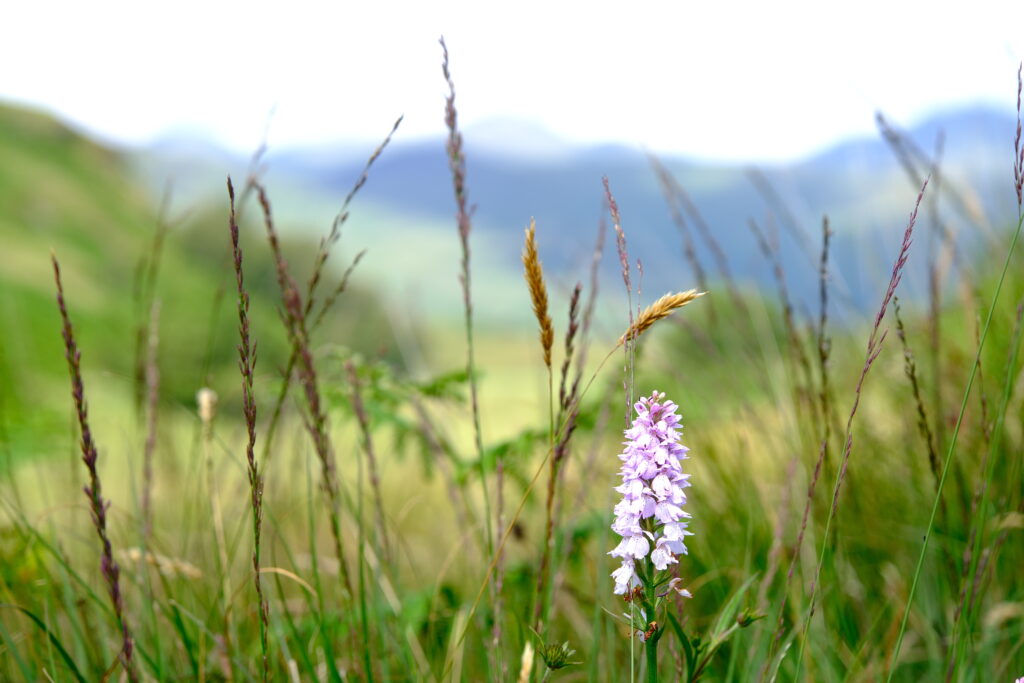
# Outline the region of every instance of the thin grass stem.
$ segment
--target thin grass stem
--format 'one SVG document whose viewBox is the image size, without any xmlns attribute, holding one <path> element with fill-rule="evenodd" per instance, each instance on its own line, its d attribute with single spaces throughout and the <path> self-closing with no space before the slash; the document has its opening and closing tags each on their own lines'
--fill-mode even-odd
<svg viewBox="0 0 1024 683">
<path fill-rule="evenodd" d="M 895 671 L 910 612 L 924 564 L 925 557 L 939 507 L 943 489 L 950 467 L 976 374 L 978 370 L 980 359 L 1009 265 L 1019 238 L 1024 219 L 1024 214 L 1021 214 L 1006 254 L 1005 260 L 990 305 L 966 386 L 958 415 L 945 457 L 941 474 L 912 580 L 889 666 L 886 680 L 891 681 Z"/>
</svg>

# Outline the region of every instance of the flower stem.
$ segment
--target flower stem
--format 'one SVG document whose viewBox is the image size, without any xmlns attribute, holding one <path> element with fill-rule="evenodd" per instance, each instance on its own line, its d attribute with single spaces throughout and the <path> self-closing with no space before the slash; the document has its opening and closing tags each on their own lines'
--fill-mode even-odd
<svg viewBox="0 0 1024 683">
<path fill-rule="evenodd" d="M 647 679 L 648 683 L 657 683 L 658 679 L 657 658 L 657 650 L 658 640 L 653 637 L 649 637 L 645 643 L 647 666 Z"/>
</svg>

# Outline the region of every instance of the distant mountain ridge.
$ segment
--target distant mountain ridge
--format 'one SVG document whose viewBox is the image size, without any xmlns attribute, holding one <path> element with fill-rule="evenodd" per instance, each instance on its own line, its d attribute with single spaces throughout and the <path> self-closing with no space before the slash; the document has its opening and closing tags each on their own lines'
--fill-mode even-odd
<svg viewBox="0 0 1024 683">
<path fill-rule="evenodd" d="M 667 156 L 660 159 L 686 191 L 726 253 L 731 273 L 755 286 L 772 285 L 771 270 L 749 228 L 751 218 L 770 234 L 774 223 L 793 296 L 810 306 L 817 276 L 814 263 L 823 215 L 827 214 L 836 233 L 833 256 L 850 302 L 861 303 L 877 299 L 878 273 L 864 271 L 865 258 L 878 262 L 880 272 L 888 269 L 918 189 L 881 135 L 850 140 L 798 161 L 758 166 L 690 160 Z M 469 198 L 475 207 L 474 222 L 495 257 L 488 277 L 511 277 L 518 274 L 522 229 L 535 217 L 544 263 L 556 274 L 586 259 L 604 209 L 600 178 L 607 176 L 620 207 L 631 255 L 642 260 L 650 293 L 695 284 L 695 275 L 683 257 L 681 239 L 646 151 L 622 145 L 573 147 L 544 132 L 501 121 L 475 135 L 472 127 L 464 131 Z M 937 113 L 906 131 L 906 137 L 924 156 L 933 157 L 941 133 L 939 190 L 941 218 L 966 235 L 968 223 L 981 221 L 987 229 L 1002 225 L 1013 215 L 1012 152 L 1015 119 L 1009 112 L 988 107 L 972 107 Z M 400 130 L 391 146 L 377 161 L 354 209 L 369 208 L 388 219 L 374 222 L 372 240 L 385 245 L 421 222 L 451 226 L 455 209 L 443 138 L 403 142 Z M 336 206 L 360 173 L 372 144 L 357 152 L 352 145 L 271 151 L 266 159 L 269 185 L 287 190 L 295 207 Z M 226 155 L 213 149 L 206 160 L 165 147 L 147 151 L 149 168 L 167 176 L 169 159 L 191 183 L 220 191 Z M 696 233 L 697 254 L 710 276 L 718 271 L 710 248 Z M 923 265 L 924 256 L 911 260 L 911 271 Z M 248 161 L 235 157 L 236 174 Z M 910 275 L 908 286 L 912 295 L 918 279 Z M 918 159 L 919 177 L 928 171 Z M 959 202 L 949 201 L 955 188 Z"/>
</svg>

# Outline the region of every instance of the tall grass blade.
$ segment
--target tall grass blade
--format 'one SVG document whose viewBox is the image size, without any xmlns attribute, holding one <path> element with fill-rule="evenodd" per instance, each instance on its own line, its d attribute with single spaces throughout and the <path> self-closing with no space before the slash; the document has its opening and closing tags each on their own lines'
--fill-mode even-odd
<svg viewBox="0 0 1024 683">
<path fill-rule="evenodd" d="M 46 635 L 49 642 L 56 650 L 74 678 L 81 683 L 85 683 L 86 680 L 81 673 L 76 664 L 60 640 L 39 617 L 29 610 L 21 606 L 4 603 L 0 603 L 0 608 L 7 608 L 16 610 L 20 612 L 30 619 L 36 626 L 40 630 Z"/>
</svg>

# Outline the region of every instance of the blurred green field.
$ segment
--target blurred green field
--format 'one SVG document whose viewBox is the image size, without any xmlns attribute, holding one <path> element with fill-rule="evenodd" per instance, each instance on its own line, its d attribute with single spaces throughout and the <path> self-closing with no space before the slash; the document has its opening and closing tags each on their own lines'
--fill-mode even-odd
<svg viewBox="0 0 1024 683">
<path fill-rule="evenodd" d="M 245 275 L 258 354 L 254 387 L 258 411 L 256 448 L 265 483 L 261 577 L 269 606 L 268 664 L 272 680 L 519 680 L 622 681 L 652 674 L 612 588 L 611 524 L 627 399 L 659 389 L 680 405 L 693 484 L 686 507 L 694 534 L 677 570 L 694 597 L 671 608 L 680 630 L 661 622 L 660 680 L 688 680 L 695 657 L 708 656 L 702 680 L 1010 680 L 1024 673 L 1024 559 L 1021 460 L 1024 453 L 1024 379 L 1017 356 L 1024 281 L 1019 253 L 1010 262 L 960 428 L 914 599 L 908 600 L 937 488 L 928 450 L 946 457 L 1014 225 L 949 278 L 934 315 L 923 301 L 905 303 L 902 312 L 922 398 L 916 402 L 890 305 L 884 346 L 863 387 L 835 518 L 825 530 L 873 312 L 850 311 L 821 330 L 817 314 L 786 316 L 788 303 L 773 292 L 723 282 L 640 337 L 632 378 L 615 343 L 629 323 L 621 282 L 602 281 L 583 380 L 587 388 L 555 498 L 557 517 L 539 635 L 533 632 L 549 475 L 548 380 L 523 284 L 520 311 L 483 314 L 475 333 L 484 457 L 475 450 L 464 332 L 458 316 L 458 237 L 452 224 L 445 259 L 416 259 L 421 244 L 410 237 L 395 264 L 411 263 L 434 276 L 414 298 L 435 295 L 447 303 L 429 316 L 394 307 L 385 261 L 359 270 L 311 341 L 340 481 L 342 535 L 352 591 L 343 589 L 303 391 L 294 380 L 272 445 L 264 440 L 291 348 L 279 317 L 281 298 L 255 201 L 240 204 Z M 121 157 L 36 114 L 0 107 L 0 456 L 0 680 L 92 680 L 125 678 L 117 660 L 122 640 L 108 599 L 90 513 L 49 258 L 60 258 L 69 313 L 75 326 L 113 547 L 135 646 L 134 675 L 143 680 L 254 680 L 262 678 L 259 609 L 253 588 L 251 510 L 237 350 L 238 322 L 225 201 L 185 216 L 167 215 L 133 181 Z M 152 432 L 146 400 L 146 329 L 153 300 L 159 300 L 159 395 Z M 302 291 L 313 269 L 318 237 L 281 227 L 287 258 Z M 380 519 L 347 364 L 355 368 L 368 420 L 385 515 Z M 142 517 L 144 454 L 148 434 L 153 435 L 152 531 Z M 567 292 L 552 288 L 557 373 L 566 326 Z M 330 256 L 324 292 L 337 282 L 354 253 L 344 238 Z M 484 310 L 506 283 L 487 283 L 475 261 L 474 307 Z M 216 418 L 205 425 L 196 411 L 195 392 L 212 387 L 220 397 Z M 567 642 L 572 666 L 547 669 L 541 650 Z M 930 233 L 923 214 L 910 259 L 923 258 Z M 907 601 L 910 613 L 895 668 L 891 664 Z M 828 337 L 828 360 L 819 360 L 818 334 Z M 508 529 L 500 559 L 486 551 L 498 541 Z M 418 239 L 435 242 L 441 231 L 431 225 Z M 824 438 L 821 474 L 808 497 Z M 922 437 L 919 404 L 933 442 Z M 863 266 L 888 274 L 891 262 Z"/>
</svg>

